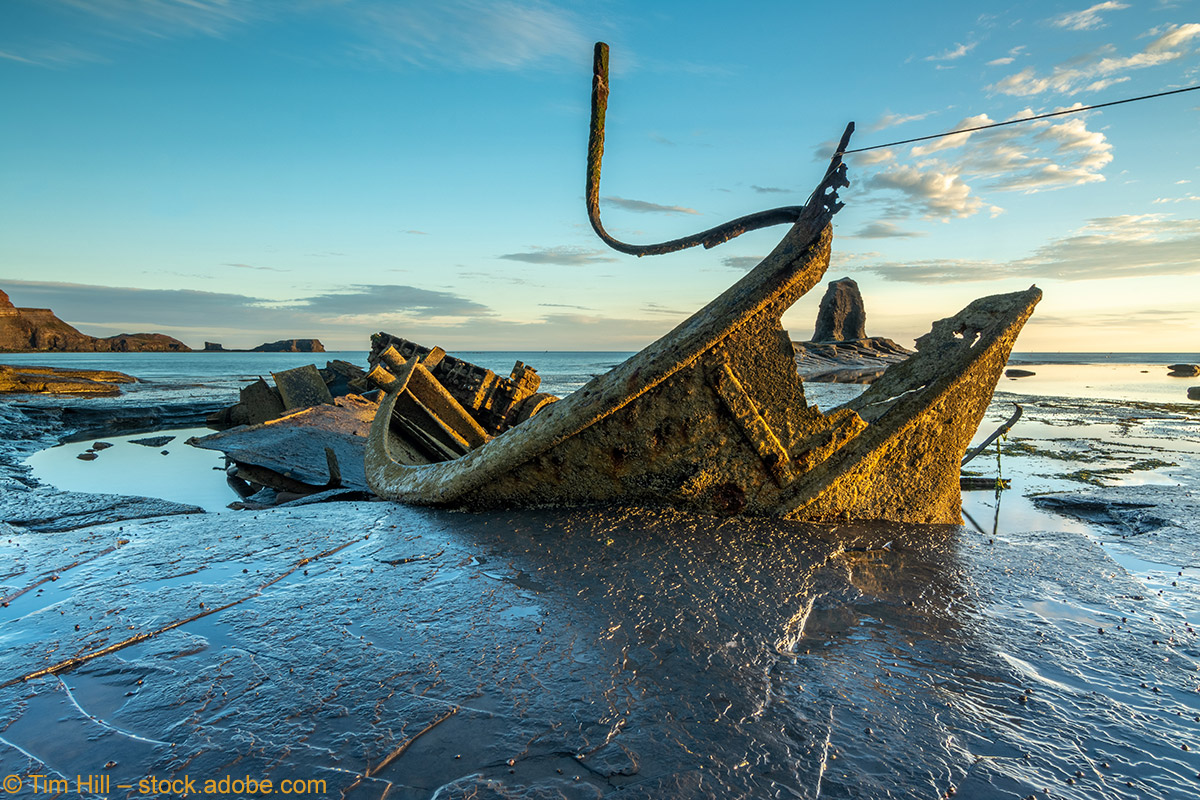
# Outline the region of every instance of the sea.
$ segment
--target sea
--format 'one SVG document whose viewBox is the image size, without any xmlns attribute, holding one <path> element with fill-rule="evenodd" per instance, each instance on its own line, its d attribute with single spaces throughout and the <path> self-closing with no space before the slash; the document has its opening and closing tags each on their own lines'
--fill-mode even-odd
<svg viewBox="0 0 1200 800">
<path fill-rule="evenodd" d="M 146 654 L 65 680 L 59 711 L 47 691 L 20 701 L 50 713 L 41 729 L 27 715 L 0 716 L 0 742 L 32 757 L 79 765 L 53 748 L 50 736 L 87 739 L 86 698 L 107 698 L 118 684 L 134 697 L 154 666 L 183 675 L 195 659 L 194 711 L 173 722 L 173 696 L 137 695 L 156 710 L 119 727 L 141 739 L 113 746 L 129 768 L 164 762 L 167 738 L 203 736 L 196 753 L 224 752 L 224 762 L 299 774 L 371 774 L 363 796 L 538 798 L 549 797 L 1200 798 L 1200 403 L 1186 399 L 1194 380 L 1167 376 L 1168 363 L 1200 363 L 1200 353 L 1017 353 L 1009 365 L 1035 374 L 1002 378 L 976 442 L 1022 407 L 1022 420 L 969 468 L 986 478 L 1003 478 L 1012 488 L 964 493 L 963 526 L 852 524 L 817 526 L 628 509 L 467 514 L 401 507 L 374 527 L 372 541 L 340 551 L 342 573 L 317 570 L 277 600 L 255 594 L 255 613 L 275 620 L 269 637 L 247 609 L 225 626 L 194 627 L 211 652 L 186 648 L 177 662 Z M 65 490 L 147 495 L 196 504 L 210 512 L 161 529 L 198 545 L 196 556 L 180 555 L 163 604 L 190 590 L 229 594 L 252 560 L 206 564 L 200 551 L 220 552 L 219 538 L 249 537 L 224 478 L 222 456 L 185 445 L 205 428 L 114 436 L 95 462 L 77 459 L 96 440 L 71 440 L 29 456 L 34 478 Z M 120 370 L 140 378 L 122 398 L 67 401 L 88 403 L 234 401 L 244 383 L 280 370 L 337 359 L 365 365 L 365 351 L 311 354 L 195 353 L 5 355 L 4 363 Z M 627 358 L 628 352 L 454 352 L 503 375 L 519 360 L 538 369 L 544 391 L 564 396 Z M 341 525 L 335 503 L 282 513 L 278 537 L 310 525 L 311 552 L 331 545 Z M 69 581 L 22 617 L 6 607 L 0 637 L 29 622 L 71 597 Z M 807 383 L 807 399 L 825 411 L 855 396 L 863 386 Z M 312 623 L 293 604 L 310 602 L 346 617 L 345 629 Z M 345 569 L 366 589 L 375 616 L 356 620 Z M 145 577 L 127 560 L 121 604 Z M 334 651 L 344 666 L 312 670 L 295 653 L 321 660 Z M 297 694 L 324 698 L 317 713 L 294 709 Z M 158 447 L 134 443 L 150 435 L 176 437 Z M 303 736 L 275 731 L 305 719 Z M 113 727 L 123 705 L 108 699 Z M 237 683 L 242 701 L 221 701 Z M 1061 494 L 1084 502 L 1054 504 Z M 277 557 L 274 539 L 262 559 Z"/>
</svg>

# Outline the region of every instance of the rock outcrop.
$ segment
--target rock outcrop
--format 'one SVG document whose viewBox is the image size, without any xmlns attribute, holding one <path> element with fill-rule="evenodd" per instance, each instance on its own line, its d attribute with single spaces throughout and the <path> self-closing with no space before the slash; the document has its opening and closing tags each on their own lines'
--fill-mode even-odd
<svg viewBox="0 0 1200 800">
<path fill-rule="evenodd" d="M 223 352 L 227 353 L 238 352 L 326 352 L 323 344 L 317 339 L 287 339 L 263 344 L 251 349 L 227 349 L 220 343 L 204 341 L 203 352 Z"/>
<path fill-rule="evenodd" d="M 62 352 L 123 352 L 164 351 L 185 352 L 191 349 L 182 342 L 167 335 L 149 333 L 119 334 L 113 337 L 101 338 L 84 334 L 60 319 L 49 309 L 15 307 L 5 292 L 0 291 L 0 351 L 17 352 L 41 351 Z"/>
<path fill-rule="evenodd" d="M 814 334 L 812 338 L 812 342 L 836 342 L 860 340 L 866 338 L 865 327 L 866 312 L 862 297 L 856 281 L 848 277 L 829 282 L 827 290 L 820 303 Z"/>
<path fill-rule="evenodd" d="M 1173 377 L 1195 377 L 1200 376 L 1200 365 L 1192 364 L 1173 364 L 1168 366 L 1169 375 Z"/>
<path fill-rule="evenodd" d="M 792 342 L 798 370 L 805 381 L 844 383 L 869 383 L 878 378 L 889 365 L 907 359 L 913 352 L 885 337 L 867 337 L 865 330 L 865 306 L 857 282 L 847 277 L 830 283 L 820 303 L 813 339 L 807 342 Z"/>
<path fill-rule="evenodd" d="M 326 352 L 323 344 L 317 339 L 286 339 L 270 343 L 266 343 L 254 348 L 250 352 Z"/>
<path fill-rule="evenodd" d="M 119 384 L 136 382 L 136 378 L 116 371 L 75 369 L 68 369 L 40 366 L 10 366 L 0 364 L 0 394 L 60 394 L 83 395 L 112 395 L 121 393 Z"/>
</svg>

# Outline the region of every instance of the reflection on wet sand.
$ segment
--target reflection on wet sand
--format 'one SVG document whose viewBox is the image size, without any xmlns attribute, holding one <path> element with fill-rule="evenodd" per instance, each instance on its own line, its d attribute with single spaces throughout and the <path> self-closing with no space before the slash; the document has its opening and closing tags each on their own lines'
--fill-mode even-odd
<svg viewBox="0 0 1200 800">
<path fill-rule="evenodd" d="M 128 543 L 61 573 L 52 590 L 25 593 L 6 608 L 5 740 L 62 775 L 86 774 L 108 760 L 162 775 L 219 775 L 233 770 L 263 777 L 324 777 L 331 785 L 378 797 L 389 787 L 403 797 L 460 796 L 489 785 L 498 796 L 535 796 L 544 789 L 581 797 L 623 788 L 634 796 L 727 796 L 789 790 L 803 794 L 891 782 L 899 763 L 920 773 L 920 783 L 947 787 L 964 764 L 941 743 L 928 697 L 909 688 L 928 679 L 928 654 L 962 652 L 962 573 L 955 554 L 957 528 L 905 529 L 883 526 L 830 530 L 812 526 L 631 511 L 487 515 L 434 513 L 377 504 L 307 511 L 321 536 L 298 541 L 287 513 L 235 522 L 218 535 L 197 524 L 169 543 L 155 540 L 152 523 L 78 536 L 63 554 L 25 542 L 24 559 L 78 561 L 106 538 L 128 537 Z M 56 676 L 10 681 L 94 653 L 104 653 Z M 161 633 L 111 653 L 105 650 L 154 630 Z"/>
<path fill-rule="evenodd" d="M 387 787 L 413 797 L 491 785 L 517 792 L 588 785 L 592 794 L 626 786 L 636 797 L 681 794 L 724 796 L 771 786 L 816 791 L 830 704 L 821 699 L 817 714 L 790 676 L 816 652 L 852 648 L 862 620 L 900 602 L 926 638 L 955 629 L 941 604 L 923 604 L 922 591 L 946 595 L 953 573 L 918 553 L 943 553 L 948 529 L 937 529 L 927 551 L 910 550 L 905 530 L 841 530 L 827 540 L 812 526 L 629 511 L 488 515 L 434 513 L 378 504 L 307 509 L 308 528 L 326 532 L 298 540 L 294 517 L 280 512 L 231 522 L 222 533 L 206 532 L 198 520 L 177 520 L 182 538 L 156 540 L 153 523 L 61 534 L 52 548 L 37 540 L 8 545 L 31 577 L 54 568 L 59 580 L 11 599 L 2 632 L 10 653 L 4 658 L 6 762 L 19 773 L 22 752 L 64 775 L 84 774 L 109 761 L 162 775 L 240 772 L 268 777 L 323 775 L 333 785 L 376 797 Z M 848 533 L 865 548 L 885 534 L 894 543 L 865 561 L 837 545 Z M 807 629 L 791 629 L 792 648 L 777 649 L 801 609 L 813 610 Z M 872 689 L 832 704 L 875 703 Z M 853 742 L 839 734 L 834 747 L 853 750 Z"/>
</svg>

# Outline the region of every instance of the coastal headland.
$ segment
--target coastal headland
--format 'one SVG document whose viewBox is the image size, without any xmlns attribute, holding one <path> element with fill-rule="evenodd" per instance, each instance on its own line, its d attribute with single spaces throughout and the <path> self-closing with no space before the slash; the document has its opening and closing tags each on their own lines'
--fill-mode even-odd
<svg viewBox="0 0 1200 800">
<path fill-rule="evenodd" d="M 177 338 L 159 333 L 123 333 L 108 337 L 97 337 L 85 334 L 61 319 L 49 308 L 20 308 L 15 306 L 6 292 L 0 289 L 0 352 L 189 352 L 193 349 Z M 249 350 L 227 350 L 218 343 L 204 342 L 204 352 L 324 352 L 325 348 L 318 338 L 291 338 L 265 343 Z"/>
</svg>

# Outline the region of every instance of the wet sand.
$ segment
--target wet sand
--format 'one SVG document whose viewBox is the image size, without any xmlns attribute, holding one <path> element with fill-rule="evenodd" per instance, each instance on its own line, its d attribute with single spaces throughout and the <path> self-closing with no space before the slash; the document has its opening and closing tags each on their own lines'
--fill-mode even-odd
<svg viewBox="0 0 1200 800">
<path fill-rule="evenodd" d="M 0 770 L 21 777 L 108 774 L 116 786 L 151 776 L 324 780 L 326 796 L 410 798 L 509 797 L 936 797 L 953 789 L 963 798 L 1185 796 L 1200 790 L 1200 661 L 1196 503 L 1200 460 L 1196 407 L 997 394 L 980 438 L 1008 415 L 1012 398 L 1026 403 L 1026 416 L 1002 446 L 1000 468 L 1014 490 L 966 495 L 967 526 L 813 525 L 623 509 L 468 514 L 364 502 L 130 520 L 45 534 L 4 527 L 0 674 Z M 995 454 L 971 465 L 995 475 Z M 9 464 L 6 481 L 29 475 Z"/>
</svg>

